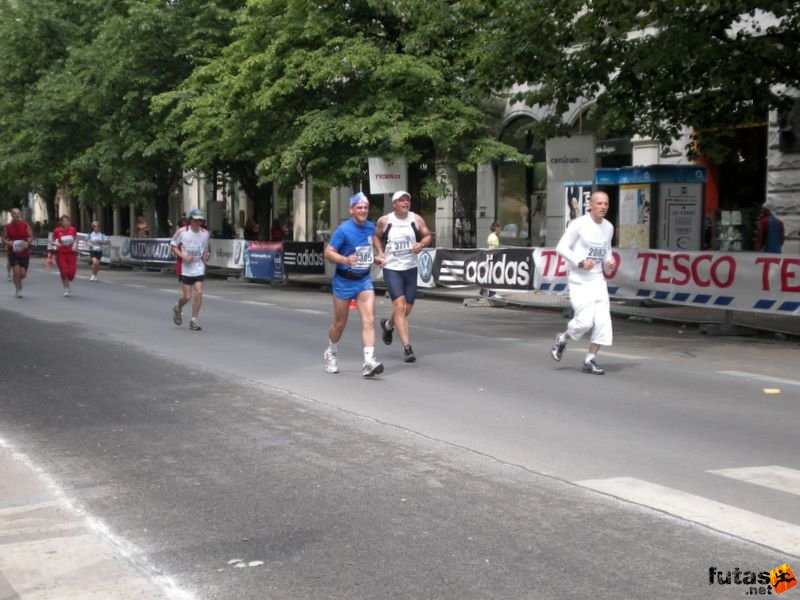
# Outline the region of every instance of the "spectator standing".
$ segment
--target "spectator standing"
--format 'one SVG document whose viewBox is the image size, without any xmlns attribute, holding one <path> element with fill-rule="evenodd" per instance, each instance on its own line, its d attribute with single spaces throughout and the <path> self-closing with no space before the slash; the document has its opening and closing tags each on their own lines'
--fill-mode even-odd
<svg viewBox="0 0 800 600">
<path fill-rule="evenodd" d="M 487 238 L 487 249 L 492 250 L 498 248 L 500 245 L 499 235 L 501 231 L 501 225 L 495 220 L 490 227 L 490 232 Z"/>
<path fill-rule="evenodd" d="M 781 253 L 783 244 L 785 240 L 784 223 L 773 214 L 774 209 L 774 205 L 768 201 L 761 207 L 761 213 L 757 228 L 756 245 L 756 250 L 760 252 L 775 253 Z"/>
</svg>

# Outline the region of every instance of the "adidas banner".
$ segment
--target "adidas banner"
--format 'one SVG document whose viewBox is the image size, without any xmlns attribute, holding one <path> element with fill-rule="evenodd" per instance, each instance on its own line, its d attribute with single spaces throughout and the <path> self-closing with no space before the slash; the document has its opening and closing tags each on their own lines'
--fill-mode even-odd
<svg viewBox="0 0 800 600">
<path fill-rule="evenodd" d="M 318 274 L 325 274 L 324 242 L 297 242 L 283 241 L 284 267 L 287 273 Z"/>
<path fill-rule="evenodd" d="M 433 275 L 437 285 L 448 287 L 456 287 L 477 286 L 494 289 L 525 290 L 533 290 L 533 257 L 531 249 L 462 250 L 437 248 L 433 264 Z"/>
</svg>

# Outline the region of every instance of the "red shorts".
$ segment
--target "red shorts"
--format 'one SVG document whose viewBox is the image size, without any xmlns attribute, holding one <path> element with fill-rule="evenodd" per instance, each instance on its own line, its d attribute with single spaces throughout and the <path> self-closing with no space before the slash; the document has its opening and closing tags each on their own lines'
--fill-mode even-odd
<svg viewBox="0 0 800 600">
<path fill-rule="evenodd" d="M 62 279 L 73 281 L 76 274 L 77 266 L 77 254 L 73 252 L 67 253 L 56 253 L 56 262 Z"/>
</svg>

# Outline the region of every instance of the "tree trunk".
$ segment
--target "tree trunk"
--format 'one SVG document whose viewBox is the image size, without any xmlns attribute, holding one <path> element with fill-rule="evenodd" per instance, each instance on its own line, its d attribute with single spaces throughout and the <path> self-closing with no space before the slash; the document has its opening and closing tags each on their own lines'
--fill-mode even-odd
<svg viewBox="0 0 800 600">
<path fill-rule="evenodd" d="M 238 163 L 231 166 L 231 172 L 254 204 L 255 208 L 256 220 L 259 225 L 259 241 L 268 239 L 271 226 L 270 217 L 272 211 L 273 193 L 273 186 L 271 182 L 261 183 L 255 169 L 255 163 Z"/>
</svg>

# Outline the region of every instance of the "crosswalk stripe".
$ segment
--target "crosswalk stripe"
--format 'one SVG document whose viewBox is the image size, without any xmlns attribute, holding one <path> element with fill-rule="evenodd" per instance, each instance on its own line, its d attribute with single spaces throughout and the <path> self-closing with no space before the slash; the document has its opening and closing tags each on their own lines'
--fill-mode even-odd
<svg viewBox="0 0 800 600">
<path fill-rule="evenodd" d="M 800 470 L 774 465 L 768 466 L 708 470 L 708 473 L 714 474 L 793 494 L 800 495 Z"/>
<path fill-rule="evenodd" d="M 707 526 L 718 531 L 732 535 L 800 557 L 800 526 L 775 519 L 705 498 L 635 478 L 620 477 L 616 478 L 578 481 L 577 484 L 618 498 L 656 509 L 681 518 Z"/>
</svg>

